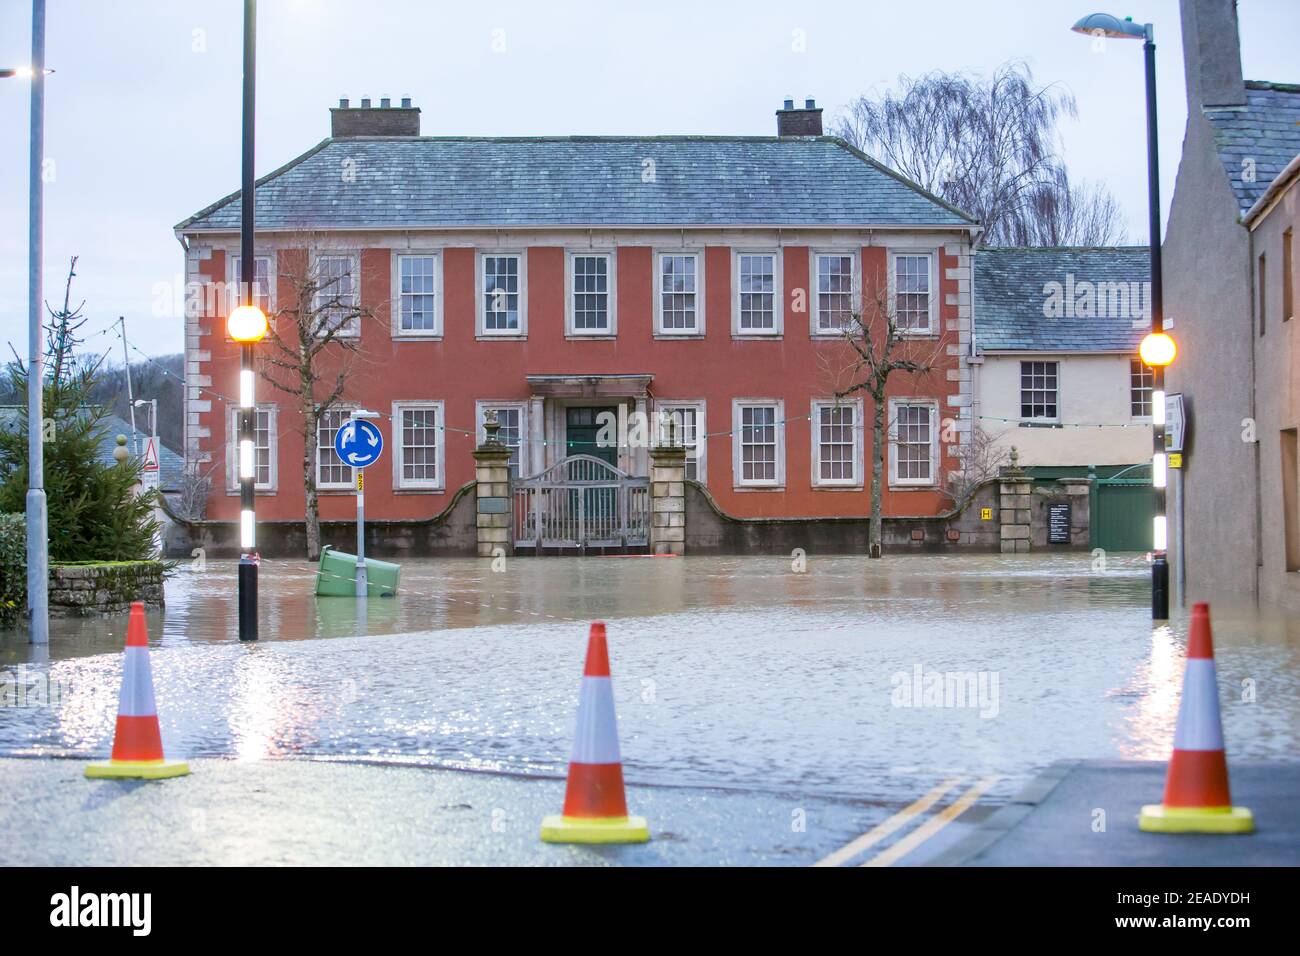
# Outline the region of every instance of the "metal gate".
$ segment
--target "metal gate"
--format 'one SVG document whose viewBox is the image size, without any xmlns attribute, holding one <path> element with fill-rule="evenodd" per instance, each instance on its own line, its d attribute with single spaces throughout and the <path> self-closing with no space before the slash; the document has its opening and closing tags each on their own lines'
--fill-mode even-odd
<svg viewBox="0 0 1300 956">
<path fill-rule="evenodd" d="M 632 477 L 601 459 L 588 455 L 574 455 L 563 460 L 535 477 L 516 481 L 513 486 L 513 521 L 515 546 L 528 548 L 642 547 L 648 545 L 650 506 L 649 479 Z"/>
<path fill-rule="evenodd" d="M 1090 533 L 1091 547 L 1114 551 L 1149 551 L 1153 546 L 1153 520 L 1155 505 L 1149 463 L 1142 463 L 1123 470 L 1109 478 L 1098 479 L 1093 482 L 1090 506 Z M 1139 473 L 1145 471 L 1149 477 L 1135 477 L 1133 473 Z"/>
</svg>

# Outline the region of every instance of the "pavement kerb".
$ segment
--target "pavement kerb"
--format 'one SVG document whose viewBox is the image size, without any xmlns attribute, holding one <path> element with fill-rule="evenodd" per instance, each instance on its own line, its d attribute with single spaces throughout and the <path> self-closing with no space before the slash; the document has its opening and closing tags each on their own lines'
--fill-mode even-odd
<svg viewBox="0 0 1300 956">
<path fill-rule="evenodd" d="M 926 865 L 940 867 L 966 865 L 1002 838 L 1031 814 L 1064 779 L 1080 765 L 1081 760 L 1062 760 L 1054 763 L 1031 780 L 1004 806 L 995 812 L 975 830 L 929 861 Z"/>
</svg>

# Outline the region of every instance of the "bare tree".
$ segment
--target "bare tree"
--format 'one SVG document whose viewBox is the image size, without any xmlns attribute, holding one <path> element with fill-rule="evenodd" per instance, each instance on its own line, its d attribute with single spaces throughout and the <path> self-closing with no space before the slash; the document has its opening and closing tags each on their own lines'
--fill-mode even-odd
<svg viewBox="0 0 1300 956">
<path fill-rule="evenodd" d="M 279 255 L 278 289 L 281 306 L 275 310 L 268 331 L 269 348 L 261 350 L 261 374 L 276 389 L 293 397 L 298 404 L 303 452 L 302 466 L 304 487 L 307 558 L 315 561 L 321 549 L 318 489 L 316 481 L 316 453 L 318 428 L 330 411 L 338 407 L 358 364 L 361 323 L 372 315 L 360 305 L 358 293 L 360 264 L 358 255 L 333 255 L 322 251 L 310 236 L 303 238 L 299 247 Z"/>
<path fill-rule="evenodd" d="M 879 97 L 859 96 L 832 129 L 853 146 L 872 155 L 946 201 L 974 216 L 985 227 L 981 242 L 993 245 L 1043 244 L 1047 235 L 1058 245 L 1086 245 L 1101 237 L 1122 242 L 1124 224 L 1113 198 L 1103 188 L 1073 188 L 1058 153 L 1058 120 L 1077 115 L 1077 102 L 1069 92 L 1054 86 L 1036 87 L 1029 66 L 1015 60 L 998 67 L 988 79 L 966 73 L 932 72 L 919 77 L 899 76 L 899 93 L 888 91 Z M 1042 215 L 1053 218 L 1050 226 L 1035 223 Z"/>
<path fill-rule="evenodd" d="M 1003 446 L 997 436 L 993 436 L 976 425 L 971 431 L 966 442 L 954 446 L 958 467 L 941 475 L 940 490 L 958 508 L 965 504 L 980 486 L 1000 473 L 1001 467 L 1009 461 L 1009 450 Z"/>
<path fill-rule="evenodd" d="M 868 542 L 868 557 L 879 558 L 882 554 L 882 507 L 885 446 L 888 431 L 897 425 L 888 419 L 888 390 L 890 379 L 900 372 L 921 378 L 933 371 L 946 348 L 945 333 L 917 334 L 900 324 L 895 302 L 884 277 L 880 276 L 865 290 L 855 289 L 840 337 L 827 345 L 820 355 L 821 366 L 830 375 L 835 397 L 844 398 L 861 393 L 870 398 L 872 419 L 871 508 Z M 930 422 L 930 428 L 938 428 L 938 422 Z"/>
</svg>

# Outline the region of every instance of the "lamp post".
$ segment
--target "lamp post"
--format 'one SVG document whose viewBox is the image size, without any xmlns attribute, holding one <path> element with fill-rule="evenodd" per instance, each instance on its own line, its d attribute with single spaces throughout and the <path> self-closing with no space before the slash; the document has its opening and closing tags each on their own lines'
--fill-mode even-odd
<svg viewBox="0 0 1300 956">
<path fill-rule="evenodd" d="M 18 77 L 31 78 L 29 182 L 29 352 L 28 379 L 28 444 L 29 470 L 26 500 L 26 593 L 29 643 L 41 645 L 48 644 L 48 507 L 44 488 L 43 447 L 44 416 L 43 411 L 44 355 L 42 311 L 43 206 L 44 78 L 50 71 L 44 67 L 45 31 L 45 0 L 32 0 L 32 61 L 30 67 L 0 70 L 0 78 Z"/>
<path fill-rule="evenodd" d="M 240 281 L 241 306 L 231 312 L 227 322 L 231 338 L 240 344 L 239 418 L 240 538 L 240 560 L 238 574 L 238 600 L 239 640 L 258 640 L 257 597 L 258 566 L 255 529 L 255 478 L 256 474 L 254 345 L 263 338 L 267 330 L 267 317 L 254 303 L 256 264 L 254 252 L 255 195 L 254 151 L 256 15 L 256 0 L 244 0 L 242 120 L 241 240 Z"/>
<path fill-rule="evenodd" d="M 1148 172 L 1151 332 L 1143 341 L 1139 352 L 1141 359 L 1153 371 L 1152 412 L 1153 434 L 1152 477 L 1155 506 L 1153 526 L 1152 595 L 1152 617 L 1156 620 L 1168 619 L 1169 600 L 1166 503 L 1167 463 L 1165 448 L 1165 413 L 1164 370 L 1173 360 L 1177 351 L 1173 341 L 1163 330 L 1163 306 L 1161 256 L 1161 239 L 1154 28 L 1152 24 L 1137 25 L 1129 18 L 1121 19 L 1109 14 L 1097 13 L 1082 18 L 1072 28 L 1075 32 L 1099 38 L 1144 40 Z"/>
</svg>

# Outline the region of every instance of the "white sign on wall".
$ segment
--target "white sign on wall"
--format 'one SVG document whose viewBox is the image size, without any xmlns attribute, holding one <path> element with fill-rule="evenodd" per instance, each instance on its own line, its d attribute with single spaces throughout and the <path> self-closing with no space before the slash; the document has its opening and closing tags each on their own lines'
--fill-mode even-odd
<svg viewBox="0 0 1300 956">
<path fill-rule="evenodd" d="M 1184 399 L 1182 393 L 1170 393 L 1165 396 L 1165 448 L 1167 452 L 1183 452 L 1187 433 L 1187 420 Z"/>
</svg>

